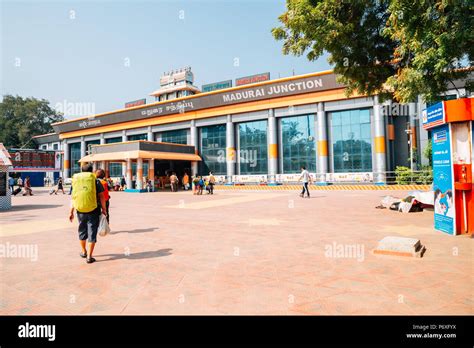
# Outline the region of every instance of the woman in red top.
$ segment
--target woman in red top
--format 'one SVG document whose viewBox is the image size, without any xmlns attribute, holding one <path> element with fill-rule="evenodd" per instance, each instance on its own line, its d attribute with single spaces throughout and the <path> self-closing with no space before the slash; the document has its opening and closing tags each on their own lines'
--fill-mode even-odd
<svg viewBox="0 0 474 348">
<path fill-rule="evenodd" d="M 109 224 L 109 205 L 110 199 L 108 182 L 105 178 L 105 171 L 102 169 L 98 169 L 95 174 L 97 178 L 101 183 L 104 189 L 104 192 L 103 192 L 106 203 L 106 215 L 107 221 Z"/>
</svg>

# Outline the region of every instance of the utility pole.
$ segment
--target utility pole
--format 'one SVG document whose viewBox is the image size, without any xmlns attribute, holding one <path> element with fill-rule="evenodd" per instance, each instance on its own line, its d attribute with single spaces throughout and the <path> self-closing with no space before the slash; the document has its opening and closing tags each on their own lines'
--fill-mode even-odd
<svg viewBox="0 0 474 348">
<path fill-rule="evenodd" d="M 410 158 L 410 162 L 411 178 L 411 182 L 413 178 L 413 149 L 412 147 L 413 133 L 411 129 L 409 122 L 407 125 L 407 129 L 405 131 L 408 136 L 408 142 Z"/>
</svg>

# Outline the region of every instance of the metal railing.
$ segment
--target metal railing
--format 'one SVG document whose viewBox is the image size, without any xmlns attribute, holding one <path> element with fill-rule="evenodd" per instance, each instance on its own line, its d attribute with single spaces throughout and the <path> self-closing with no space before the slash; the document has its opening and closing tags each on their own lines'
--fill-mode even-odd
<svg viewBox="0 0 474 348">
<path fill-rule="evenodd" d="M 413 171 L 406 170 L 360 173 L 311 173 L 313 184 L 317 184 L 352 185 L 371 185 L 375 184 L 400 185 L 431 185 L 433 181 L 433 175 L 431 170 L 419 170 Z M 267 185 L 270 183 L 274 183 L 288 185 L 300 185 L 297 179 L 291 180 L 278 180 L 278 175 L 274 176 L 268 175 L 261 175 L 244 182 L 238 182 L 229 176 L 225 176 L 225 180 L 220 180 L 216 182 L 218 184 L 231 183 L 235 185 Z M 266 179 L 258 179 L 263 177 Z"/>
</svg>

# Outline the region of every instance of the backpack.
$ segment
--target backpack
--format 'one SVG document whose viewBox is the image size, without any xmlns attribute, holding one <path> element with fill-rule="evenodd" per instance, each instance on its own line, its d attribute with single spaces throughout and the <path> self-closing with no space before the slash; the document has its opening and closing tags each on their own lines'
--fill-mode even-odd
<svg viewBox="0 0 474 348">
<path fill-rule="evenodd" d="M 97 208 L 96 178 L 95 174 L 88 172 L 83 172 L 81 173 L 74 174 L 72 181 L 73 192 L 72 193 L 73 206 L 78 212 L 85 213 L 91 212 Z"/>
</svg>

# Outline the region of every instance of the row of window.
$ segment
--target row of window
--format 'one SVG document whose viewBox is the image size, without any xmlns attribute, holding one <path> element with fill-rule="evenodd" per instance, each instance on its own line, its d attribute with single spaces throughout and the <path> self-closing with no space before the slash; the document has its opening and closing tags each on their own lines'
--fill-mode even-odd
<svg viewBox="0 0 474 348">
<path fill-rule="evenodd" d="M 333 165 L 334 172 L 363 172 L 372 170 L 371 109 L 358 109 L 345 111 L 328 113 L 328 117 Z M 279 123 L 281 160 L 280 172 L 285 173 L 298 173 L 303 165 L 311 172 L 317 172 L 316 159 L 315 118 L 312 114 L 281 118 Z M 236 129 L 236 138 L 238 153 L 238 173 L 242 175 L 255 174 L 266 174 L 268 170 L 267 120 L 239 123 Z M 199 173 L 205 173 L 211 171 L 218 175 L 226 175 L 226 125 L 199 127 L 200 153 L 203 160 L 199 165 Z M 188 133 L 186 129 L 160 132 L 161 141 L 179 144 L 188 144 Z M 79 171 L 80 143 L 70 145 L 72 174 Z M 111 176 L 122 176 L 122 164 L 114 163 L 109 168 Z M 127 140 L 147 140 L 147 134 L 127 136 Z M 106 139 L 106 143 L 122 142 L 122 137 Z M 88 150 L 90 145 L 99 143 L 98 140 L 85 143 Z"/>
</svg>

